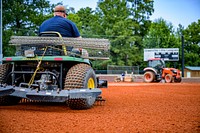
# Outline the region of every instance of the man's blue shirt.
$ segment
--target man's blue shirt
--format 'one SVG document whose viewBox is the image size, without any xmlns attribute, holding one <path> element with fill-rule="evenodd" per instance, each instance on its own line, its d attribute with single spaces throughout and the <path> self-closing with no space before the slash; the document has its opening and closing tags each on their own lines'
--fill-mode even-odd
<svg viewBox="0 0 200 133">
<path fill-rule="evenodd" d="M 80 35 L 80 34 L 75 24 L 71 21 L 65 18 L 58 16 L 54 16 L 54 17 L 47 20 L 42 23 L 39 29 L 39 33 L 47 31 L 54 31 L 58 32 L 64 37 L 79 37 Z"/>
</svg>

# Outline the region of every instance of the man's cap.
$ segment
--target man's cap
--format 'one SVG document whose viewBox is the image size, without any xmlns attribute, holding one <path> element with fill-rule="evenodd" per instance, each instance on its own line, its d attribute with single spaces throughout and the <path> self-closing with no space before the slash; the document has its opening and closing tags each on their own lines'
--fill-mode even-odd
<svg viewBox="0 0 200 133">
<path fill-rule="evenodd" d="M 58 5 L 54 8 L 54 12 L 61 12 L 66 14 L 67 15 L 68 15 L 64 6 L 62 5 Z"/>
</svg>

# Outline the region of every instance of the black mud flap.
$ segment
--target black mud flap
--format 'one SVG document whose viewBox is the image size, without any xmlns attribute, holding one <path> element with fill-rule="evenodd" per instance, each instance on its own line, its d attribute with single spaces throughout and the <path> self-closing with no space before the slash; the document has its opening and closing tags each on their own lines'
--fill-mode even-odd
<svg viewBox="0 0 200 133">
<path fill-rule="evenodd" d="M 3 96 L 5 96 L 11 94 L 15 91 L 13 86 L 6 86 L 4 87 L 0 87 L 0 97 Z"/>
</svg>

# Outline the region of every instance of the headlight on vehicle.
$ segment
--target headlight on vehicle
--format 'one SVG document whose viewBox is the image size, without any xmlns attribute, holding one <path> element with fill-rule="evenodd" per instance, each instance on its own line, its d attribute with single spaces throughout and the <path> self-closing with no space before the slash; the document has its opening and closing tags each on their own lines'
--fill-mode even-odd
<svg viewBox="0 0 200 133">
<path fill-rule="evenodd" d="M 34 52 L 34 50 L 25 50 L 24 53 L 25 57 L 35 57 Z"/>
</svg>

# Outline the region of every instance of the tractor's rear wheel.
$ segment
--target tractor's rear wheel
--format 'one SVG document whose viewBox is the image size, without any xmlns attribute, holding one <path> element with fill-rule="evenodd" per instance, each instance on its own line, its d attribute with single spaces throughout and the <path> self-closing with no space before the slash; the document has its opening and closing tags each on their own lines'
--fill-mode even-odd
<svg viewBox="0 0 200 133">
<path fill-rule="evenodd" d="M 144 73 L 144 82 L 149 83 L 153 82 L 155 78 L 155 74 L 153 72 L 149 71 L 148 71 Z"/>
<path fill-rule="evenodd" d="M 172 75 L 168 74 L 165 76 L 165 81 L 166 83 L 170 83 L 174 80 L 173 79 Z"/>
<path fill-rule="evenodd" d="M 180 78 L 175 78 L 174 81 L 176 83 L 180 83 L 182 79 Z"/>
<path fill-rule="evenodd" d="M 65 80 L 65 90 L 67 90 L 83 88 L 93 89 L 97 87 L 97 82 L 95 73 L 91 66 L 90 66 L 86 64 L 81 63 L 76 65 L 71 68 L 70 69 L 67 74 Z M 70 98 L 67 102 L 70 108 L 73 109 L 87 109 L 92 107 L 95 101 L 96 97 L 91 97 L 93 96 L 86 98 L 78 98 L 74 99 Z"/>
<path fill-rule="evenodd" d="M 10 66 L 9 64 L 1 64 L 0 67 L 0 83 L 5 83 L 6 82 L 5 79 L 6 81 L 6 76 L 8 73 Z"/>
<path fill-rule="evenodd" d="M 0 105 L 13 105 L 18 104 L 21 99 L 22 98 L 11 96 L 4 96 L 0 97 Z M 0 83 L 6 83 L 6 76 L 10 70 L 10 65 L 8 64 L 4 64 L 0 65 Z"/>
</svg>

